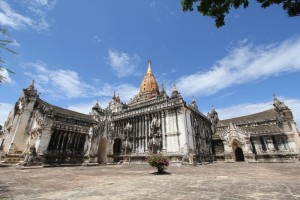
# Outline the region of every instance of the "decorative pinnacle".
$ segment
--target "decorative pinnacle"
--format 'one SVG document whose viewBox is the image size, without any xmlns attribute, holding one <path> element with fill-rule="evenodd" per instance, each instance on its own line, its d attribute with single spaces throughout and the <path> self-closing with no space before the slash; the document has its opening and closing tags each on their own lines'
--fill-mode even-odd
<svg viewBox="0 0 300 200">
<path fill-rule="evenodd" d="M 34 78 L 28 88 L 30 89 L 34 89 L 34 85 L 35 81 Z"/>
<path fill-rule="evenodd" d="M 164 88 L 164 84 L 162 82 L 161 92 L 165 92 Z"/>
<path fill-rule="evenodd" d="M 149 58 L 148 63 L 147 75 L 148 74 L 152 74 L 151 64 L 151 60 Z"/>
<path fill-rule="evenodd" d="M 173 84 L 173 91 L 177 91 L 175 81 Z"/>
</svg>

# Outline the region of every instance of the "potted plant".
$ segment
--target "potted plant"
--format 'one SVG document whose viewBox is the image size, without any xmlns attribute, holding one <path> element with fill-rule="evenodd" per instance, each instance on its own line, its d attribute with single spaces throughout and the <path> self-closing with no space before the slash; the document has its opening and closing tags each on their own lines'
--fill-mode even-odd
<svg viewBox="0 0 300 200">
<path fill-rule="evenodd" d="M 153 167 L 157 168 L 157 172 L 160 173 L 164 173 L 164 171 L 170 164 L 170 162 L 167 157 L 163 155 L 160 153 L 156 154 L 153 154 L 149 156 L 147 156 L 146 161 L 147 162 L 149 163 L 151 167 Z"/>
</svg>

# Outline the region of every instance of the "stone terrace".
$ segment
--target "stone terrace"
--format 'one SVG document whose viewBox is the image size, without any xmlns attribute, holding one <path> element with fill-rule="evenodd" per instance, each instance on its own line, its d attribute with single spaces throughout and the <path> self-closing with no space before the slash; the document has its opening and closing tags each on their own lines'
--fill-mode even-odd
<svg viewBox="0 0 300 200">
<path fill-rule="evenodd" d="M 244 199 L 300 199 L 300 163 L 215 163 L 214 164 L 202 165 L 197 167 L 185 165 L 181 166 L 170 166 L 167 171 L 170 173 L 163 175 L 155 175 L 155 170 L 147 165 L 114 165 L 83 167 L 60 167 L 28 169 L 17 169 L 13 167 L 4 167 L 0 168 L 0 199 L 88 199 L 106 199 L 110 200 L 125 199 L 164 199 L 168 200 L 179 199 Z"/>
</svg>

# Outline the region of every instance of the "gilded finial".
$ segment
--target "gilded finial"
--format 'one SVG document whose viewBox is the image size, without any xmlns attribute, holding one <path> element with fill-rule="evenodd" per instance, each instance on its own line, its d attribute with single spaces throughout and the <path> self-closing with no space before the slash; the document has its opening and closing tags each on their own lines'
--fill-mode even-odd
<svg viewBox="0 0 300 200">
<path fill-rule="evenodd" d="M 151 74 L 152 73 L 151 64 L 151 60 L 149 58 L 148 63 L 148 65 L 147 74 Z"/>
</svg>

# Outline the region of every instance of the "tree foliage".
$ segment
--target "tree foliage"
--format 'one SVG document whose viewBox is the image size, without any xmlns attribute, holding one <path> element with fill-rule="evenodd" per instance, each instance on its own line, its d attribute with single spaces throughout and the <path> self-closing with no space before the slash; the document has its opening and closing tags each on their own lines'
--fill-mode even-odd
<svg viewBox="0 0 300 200">
<path fill-rule="evenodd" d="M 0 28 L 0 36 L 1 34 L 0 43 L 0 53 L 2 52 L 1 50 L 5 50 L 14 54 L 18 54 L 16 52 L 9 48 L 9 45 L 14 41 L 7 39 L 9 36 L 7 29 L 3 28 Z M 0 57 L 0 71 L 4 71 L 5 70 L 9 73 L 15 73 L 10 70 L 2 66 L 6 62 L 1 58 L 3 57 Z M 6 77 L 0 74 L 0 83 L 4 81 L 5 81 Z"/>
<path fill-rule="evenodd" d="M 181 3 L 183 11 L 193 11 L 194 9 L 194 4 L 197 4 L 197 9 L 201 14 L 205 16 L 209 16 L 215 19 L 215 24 L 218 28 L 224 25 L 225 25 L 225 16 L 229 13 L 231 8 L 237 9 L 238 8 L 242 6 L 246 9 L 249 5 L 249 1 L 247 0 L 182 0 Z M 298 16 L 300 15 L 300 0 L 256 0 L 257 3 L 261 4 L 261 8 L 266 8 L 270 6 L 275 4 L 278 5 L 282 4 L 282 8 L 286 11 L 289 17 L 293 17 Z"/>
</svg>

